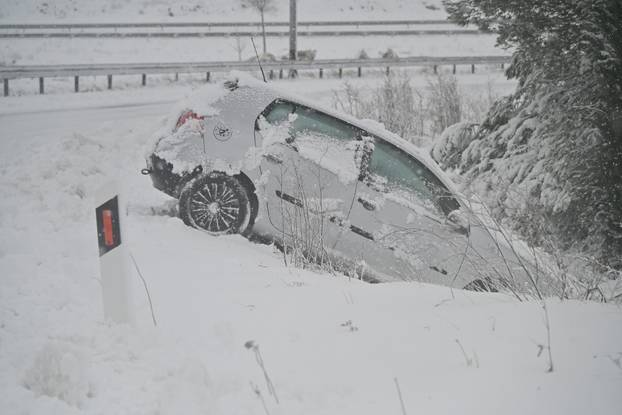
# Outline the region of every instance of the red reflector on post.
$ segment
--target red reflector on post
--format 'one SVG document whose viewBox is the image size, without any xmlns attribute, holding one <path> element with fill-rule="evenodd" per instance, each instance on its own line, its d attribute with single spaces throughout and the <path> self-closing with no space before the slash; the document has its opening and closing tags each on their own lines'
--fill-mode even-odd
<svg viewBox="0 0 622 415">
<path fill-rule="evenodd" d="M 98 245 L 101 256 L 121 245 L 121 239 L 120 222 L 118 200 L 117 195 L 111 199 L 105 202 L 96 208 L 96 216 L 98 240 Z"/>
<path fill-rule="evenodd" d="M 114 245 L 114 237 L 113 228 L 112 215 L 112 211 L 107 209 L 102 211 L 103 229 L 104 241 L 106 246 L 110 246 Z"/>
</svg>

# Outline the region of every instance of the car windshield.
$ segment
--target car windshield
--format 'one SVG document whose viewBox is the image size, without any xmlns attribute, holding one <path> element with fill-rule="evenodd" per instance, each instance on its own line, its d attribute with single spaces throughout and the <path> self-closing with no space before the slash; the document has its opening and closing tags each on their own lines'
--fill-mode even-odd
<svg viewBox="0 0 622 415">
<path fill-rule="evenodd" d="M 369 165 L 369 172 L 373 181 L 383 184 L 386 191 L 404 191 L 412 193 L 426 205 L 430 203 L 446 215 L 451 211 L 459 209 L 460 205 L 450 192 L 434 174 L 418 160 L 394 146 L 380 139 L 375 139 L 374 148 Z"/>
</svg>

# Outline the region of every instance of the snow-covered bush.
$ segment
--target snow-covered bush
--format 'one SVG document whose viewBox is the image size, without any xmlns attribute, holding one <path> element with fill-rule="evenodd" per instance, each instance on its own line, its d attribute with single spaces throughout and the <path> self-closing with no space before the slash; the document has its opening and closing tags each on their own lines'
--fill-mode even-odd
<svg viewBox="0 0 622 415">
<path fill-rule="evenodd" d="M 409 77 L 404 73 L 392 73 L 385 77 L 382 85 L 369 93 L 363 89 L 359 89 L 346 82 L 341 91 L 334 91 L 333 98 L 333 106 L 340 110 L 354 115 L 359 118 L 372 119 L 384 124 L 387 129 L 408 140 L 414 141 L 419 136 L 424 135 L 426 110 L 422 93 L 411 85 Z"/>
<path fill-rule="evenodd" d="M 495 95 L 491 83 L 483 96 L 479 90 L 475 95 L 460 87 L 455 77 L 450 74 L 440 74 L 428 79 L 427 87 L 417 88 L 412 86 L 411 79 L 406 72 L 398 72 L 392 71 L 385 77 L 384 82 L 376 89 L 358 88 L 347 82 L 340 90 L 333 91 L 333 106 L 337 109 L 363 119 L 370 119 L 383 123 L 387 129 L 420 146 L 428 146 L 430 137 L 439 135 L 447 127 L 463 120 L 473 123 L 481 123 Z"/>
<path fill-rule="evenodd" d="M 432 121 L 432 130 L 434 134 L 440 134 L 449 126 L 462 121 L 462 97 L 459 91 L 456 78 L 452 75 L 439 72 L 436 76 L 428 81 L 429 85 L 430 95 L 426 106 Z"/>
<path fill-rule="evenodd" d="M 499 0 L 446 0 L 445 5 L 451 19 L 462 24 L 476 24 L 482 29 L 498 32 L 498 44 L 515 49 L 507 75 L 520 81 L 517 90 L 492 108 L 477 135 L 463 153 L 460 168 L 474 187 L 492 207 L 497 218 L 506 218 L 524 236 L 534 243 L 543 245 L 543 235 L 550 234 L 557 248 L 583 252 L 594 257 L 604 266 L 622 267 L 622 132 L 619 127 L 622 110 L 622 5 L 619 1 L 601 0 L 550 0 L 544 5 L 538 0 L 507 2 Z"/>
<path fill-rule="evenodd" d="M 282 202 L 280 213 L 282 217 L 283 235 L 283 250 L 286 263 L 300 268 L 317 267 L 324 270 L 331 271 L 331 260 L 326 250 L 325 243 L 325 231 L 328 227 L 329 217 L 322 208 L 324 202 L 321 197 L 321 192 L 312 195 L 302 191 L 296 195 L 300 197 L 300 206 Z M 286 173 L 293 174 L 301 190 L 305 188 L 303 175 L 298 171 Z M 318 176 L 318 188 L 323 187 Z M 319 209 L 314 209 L 315 205 Z"/>
<path fill-rule="evenodd" d="M 469 146 L 477 131 L 479 125 L 469 122 L 459 122 L 446 128 L 440 136 L 434 140 L 430 154 L 435 161 L 444 169 L 454 169 L 460 165 L 462 155 L 465 149 Z"/>
<path fill-rule="evenodd" d="M 369 59 L 369 56 L 365 49 L 361 49 L 358 53 L 357 52 L 356 59 Z"/>
<path fill-rule="evenodd" d="M 385 51 L 380 53 L 381 58 L 386 59 L 398 59 L 399 57 L 399 55 L 391 48 L 389 48 Z"/>
</svg>

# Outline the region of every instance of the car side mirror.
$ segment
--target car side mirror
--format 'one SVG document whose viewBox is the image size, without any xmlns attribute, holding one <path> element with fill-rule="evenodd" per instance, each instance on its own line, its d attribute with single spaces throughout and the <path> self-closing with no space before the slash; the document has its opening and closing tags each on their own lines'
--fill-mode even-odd
<svg viewBox="0 0 622 415">
<path fill-rule="evenodd" d="M 447 216 L 447 221 L 455 232 L 469 236 L 470 232 L 470 221 L 467 215 L 463 211 L 459 210 L 452 210 Z"/>
</svg>

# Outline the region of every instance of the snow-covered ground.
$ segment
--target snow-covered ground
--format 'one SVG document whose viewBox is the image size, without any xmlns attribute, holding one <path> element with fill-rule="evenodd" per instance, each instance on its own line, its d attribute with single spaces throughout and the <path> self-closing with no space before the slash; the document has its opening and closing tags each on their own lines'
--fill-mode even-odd
<svg viewBox="0 0 622 415">
<path fill-rule="evenodd" d="M 196 21 L 255 21 L 259 18 L 255 10 L 244 6 L 240 0 L 179 0 L 174 2 L 159 0 L 3 0 L 0 16 L 0 21 L 41 22 L 47 21 L 64 22 L 108 21 L 112 22 L 127 21 L 169 21 L 173 20 Z M 349 20 L 441 20 L 447 17 L 440 0 L 298 0 L 298 17 L 299 21 L 318 20 L 326 21 Z M 266 21 L 287 21 L 289 14 L 289 0 L 274 0 L 274 7 L 266 12 Z"/>
<path fill-rule="evenodd" d="M 111 38 L 89 39 L 82 38 L 60 39 L 16 39 L 0 39 L 0 64 L 13 65 L 141 62 L 183 62 L 238 61 L 237 42 L 235 38 L 181 38 L 177 39 L 163 38 L 154 39 L 144 38 L 133 38 L 119 39 Z M 400 57 L 419 56 L 506 56 L 508 52 L 495 46 L 494 35 L 468 35 L 383 36 L 298 37 L 298 50 L 315 49 L 317 59 L 357 58 L 360 51 L 364 49 L 370 58 L 378 58 L 391 47 Z M 268 38 L 268 52 L 280 57 L 288 54 L 288 39 L 284 37 Z M 246 60 L 254 58 L 253 46 L 248 38 L 240 38 L 241 58 Z M 261 49 L 261 40 L 256 38 L 257 47 Z"/>
<path fill-rule="evenodd" d="M 548 374 L 547 333 L 540 303 L 521 303 L 504 295 L 466 293 L 418 283 L 370 285 L 338 276 L 285 267 L 278 252 L 269 246 L 253 244 L 238 236 L 214 237 L 186 227 L 179 219 L 166 215 L 172 201 L 152 188 L 149 179 L 139 174 L 146 145 L 173 101 L 189 92 L 193 84 L 122 91 L 0 98 L 0 297 L 0 414 L 358 414 L 401 413 L 400 392 L 406 413 L 444 414 L 467 413 L 479 414 L 619 414 L 622 403 L 622 311 L 619 306 L 548 299 L 554 372 Z M 127 244 L 149 286 L 158 326 L 153 328 L 146 295 L 133 272 L 137 322 L 134 327 L 114 325 L 103 321 L 92 193 L 103 181 L 121 177 L 128 200 Z M 282 86 L 328 102 L 339 80 L 282 82 Z M 256 358 L 262 357 L 267 379 Z"/>
<path fill-rule="evenodd" d="M 472 414 L 618 414 L 622 407 L 622 311 L 619 306 L 548 299 L 553 372 L 548 374 L 547 334 L 543 310 L 538 302 L 520 303 L 504 295 L 466 293 L 417 283 L 370 285 L 341 276 L 285 267 L 277 250 L 269 246 L 253 244 L 238 236 L 213 237 L 187 227 L 169 214 L 173 201 L 151 187 L 150 180 L 140 174 L 145 148 L 172 104 L 200 85 L 203 75 L 182 75 L 178 83 L 170 85 L 170 76 L 149 77 L 147 88 L 137 88 L 137 77 L 116 77 L 114 91 L 106 91 L 105 78 L 81 77 L 81 89 L 99 92 L 71 93 L 72 79 L 46 80 L 46 96 L 35 95 L 38 86 L 30 80 L 11 81 L 11 93 L 31 95 L 0 98 L 0 318 L 0 414 L 376 414 L 381 413 Z M 235 0 L 180 0 L 2 0 L 0 22 L 257 21 L 258 15 Z M 135 40 L 4 40 L 0 40 L 0 64 L 37 64 L 140 61 L 196 61 L 237 59 L 235 39 Z M 132 271 L 136 325 L 118 326 L 103 319 L 93 200 L 94 189 L 113 178 L 121 179 L 128 202 L 126 243 L 148 284 L 158 325 L 154 328 L 147 299 L 136 272 Z M 317 49 L 318 58 L 353 57 L 363 47 L 372 58 L 391 46 L 400 55 L 494 55 L 506 52 L 494 48 L 492 36 L 463 37 L 298 38 L 300 49 Z M 440 0 L 298 0 L 298 20 L 445 19 Z M 283 87 L 330 105 L 333 92 L 344 84 L 327 73 L 322 81 L 303 75 L 298 81 L 281 81 Z M 515 85 L 494 72 L 458 75 L 462 88 L 472 94 L 507 94 Z M 346 78 L 357 87 L 373 87 L 381 81 L 379 70 L 363 78 Z M 279 0 L 267 20 L 287 20 L 287 0 Z M 268 50 L 278 56 L 286 53 L 286 39 L 269 39 Z M 420 70 L 412 70 L 414 87 L 424 88 L 429 82 Z M 247 45 L 241 57 L 250 57 L 252 48 Z"/>
<path fill-rule="evenodd" d="M 46 39 L 42 38 L 0 39 L 0 65 L 19 65 L 89 63 L 221 61 L 253 58 L 254 51 L 248 38 L 232 38 L 129 38 L 121 39 L 99 38 Z M 203 21 L 213 22 L 234 21 L 259 21 L 258 13 L 236 0 L 214 0 L 207 2 L 184 0 L 173 5 L 169 2 L 156 0 L 130 1 L 107 0 L 103 1 L 77 0 L 44 1 L 40 0 L 3 0 L 4 4 L 0 11 L 0 23 L 52 22 Z M 311 37 L 298 36 L 298 50 L 315 49 L 317 59 L 355 58 L 363 48 L 370 57 L 378 57 L 390 47 L 400 56 L 440 56 L 507 55 L 507 51 L 495 47 L 495 35 L 432 35 Z M 370 0 L 362 1 L 340 0 L 298 1 L 298 20 L 342 21 L 363 20 L 443 20 L 447 17 L 440 0 L 419 1 L 395 0 Z M 265 16 L 268 21 L 287 21 L 289 1 L 278 0 Z M 288 37 L 268 37 L 268 51 L 278 57 L 288 55 Z M 419 26 L 418 29 L 434 29 L 434 26 Z M 371 27 L 376 31 L 383 27 Z"/>
</svg>

